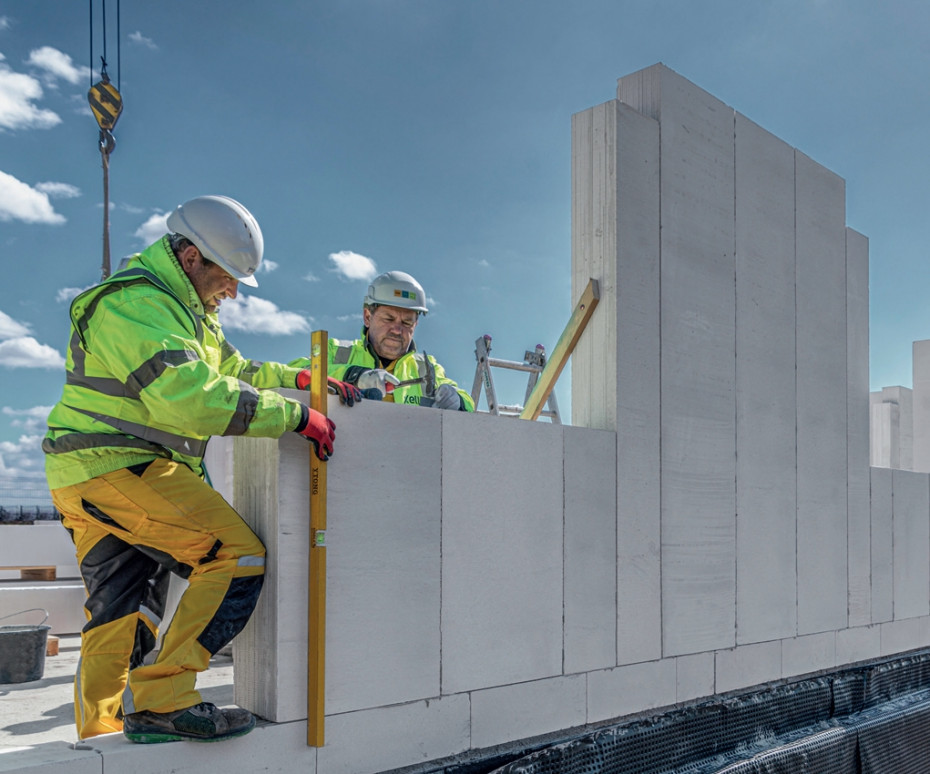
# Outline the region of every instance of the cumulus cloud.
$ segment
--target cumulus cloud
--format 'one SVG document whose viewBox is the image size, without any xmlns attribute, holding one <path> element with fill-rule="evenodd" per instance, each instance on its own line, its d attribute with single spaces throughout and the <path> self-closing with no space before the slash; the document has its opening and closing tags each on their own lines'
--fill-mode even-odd
<svg viewBox="0 0 930 774">
<path fill-rule="evenodd" d="M 0 365 L 9 368 L 29 368 L 62 369 L 65 364 L 64 358 L 52 347 L 40 343 L 34 338 L 30 336 L 25 336 L 0 341 Z"/>
<path fill-rule="evenodd" d="M 48 416 L 53 406 L 36 406 L 25 409 L 15 409 L 5 406 L 1 409 L 3 414 L 12 418 L 10 422 L 11 426 L 21 428 L 26 432 L 32 434 L 44 431 Z"/>
<path fill-rule="evenodd" d="M 50 46 L 44 46 L 37 49 L 31 50 L 27 63 L 44 71 L 51 77 L 64 80 L 73 85 L 77 85 L 83 80 L 89 80 L 91 73 L 89 67 L 75 65 L 70 56 Z"/>
<path fill-rule="evenodd" d="M 44 484 L 44 454 L 41 449 L 43 434 L 37 433 L 32 435 L 22 435 L 16 442 L 8 441 L 0 442 L 0 480 L 16 479 L 19 484 L 22 479 L 36 479 Z"/>
<path fill-rule="evenodd" d="M 159 48 L 152 39 L 145 36 L 139 31 L 129 33 L 128 39 L 133 43 L 142 46 L 151 50 L 156 50 Z"/>
<path fill-rule="evenodd" d="M 273 302 L 250 295 L 225 300 L 221 305 L 219 314 L 224 327 L 234 330 L 277 336 L 308 332 L 313 319 L 293 312 L 281 311 Z"/>
<path fill-rule="evenodd" d="M 152 215 L 134 232 L 134 236 L 138 238 L 145 247 L 153 243 L 169 232 L 167 224 L 167 213 L 161 213 L 157 212 Z"/>
<path fill-rule="evenodd" d="M 319 282 L 320 278 L 311 271 L 304 275 L 303 280 L 309 282 Z"/>
<path fill-rule="evenodd" d="M 369 283 L 378 273 L 375 262 L 368 257 L 346 250 L 332 253 L 328 256 L 334 266 L 334 270 L 348 280 L 363 280 Z"/>
<path fill-rule="evenodd" d="M 44 182 L 36 184 L 35 189 L 40 192 L 46 194 L 51 198 L 75 198 L 81 196 L 81 190 L 73 185 L 60 182 Z"/>
<path fill-rule="evenodd" d="M 27 223 L 58 225 L 65 223 L 66 219 L 54 210 L 50 202 L 48 193 L 36 189 L 0 170 L 0 221 L 7 221 L 18 220 Z"/>
<path fill-rule="evenodd" d="M 0 365 L 12 368 L 64 368 L 64 360 L 58 352 L 49 346 L 42 344 L 28 334 L 32 331 L 28 325 L 15 320 L 0 310 Z"/>
<path fill-rule="evenodd" d="M 34 103 L 43 97 L 43 90 L 38 80 L 32 76 L 15 72 L 0 60 L 0 129 L 48 129 L 60 123 L 62 119 L 52 110 L 38 108 Z"/>
<path fill-rule="evenodd" d="M 0 340 L 22 337 L 30 334 L 30 327 L 15 320 L 5 313 L 0 310 Z"/>
<path fill-rule="evenodd" d="M 273 260 L 264 259 L 260 265 L 259 270 L 260 273 L 269 273 L 273 272 L 279 268 L 279 264 Z"/>
<path fill-rule="evenodd" d="M 5 16 L 0 16 L 0 31 L 6 30 L 10 28 L 11 24 L 9 17 Z M 0 59 L 3 59 L 2 55 L 0 55 Z"/>
</svg>

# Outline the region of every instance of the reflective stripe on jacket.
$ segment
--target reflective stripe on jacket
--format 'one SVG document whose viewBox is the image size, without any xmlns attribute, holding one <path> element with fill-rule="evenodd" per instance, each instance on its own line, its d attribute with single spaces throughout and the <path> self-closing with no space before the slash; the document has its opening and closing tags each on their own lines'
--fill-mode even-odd
<svg viewBox="0 0 930 774">
<path fill-rule="evenodd" d="M 462 398 L 465 411 L 474 411 L 474 404 L 469 393 L 459 389 L 454 381 L 446 377 L 443 367 L 430 355 L 416 351 L 415 345 L 411 344 L 410 351 L 398 358 L 389 370 L 400 381 L 422 378 L 424 382 L 396 387 L 385 399 L 397 403 L 420 404 L 424 397 L 432 398 L 439 385 L 446 383 L 451 384 Z M 378 368 L 376 356 L 368 345 L 367 337 L 351 341 L 330 338 L 328 342 L 328 376 L 341 380 L 351 366 L 359 366 L 368 369 Z M 290 362 L 290 365 L 307 364 L 300 367 L 310 367 L 308 358 Z"/>
<path fill-rule="evenodd" d="M 71 304 L 71 332 L 66 361 L 67 377 L 60 402 L 52 408 L 42 449 L 46 452 L 46 472 L 50 489 L 66 486 L 162 455 L 186 464 L 199 474 L 206 443 L 211 435 L 238 435 L 278 437 L 299 424 L 301 405 L 264 388 L 295 387 L 297 369 L 282 365 L 247 360 L 225 339 L 216 314 L 206 314 L 201 300 L 175 258 L 166 237 L 132 258 L 126 268 L 77 297 Z"/>
</svg>

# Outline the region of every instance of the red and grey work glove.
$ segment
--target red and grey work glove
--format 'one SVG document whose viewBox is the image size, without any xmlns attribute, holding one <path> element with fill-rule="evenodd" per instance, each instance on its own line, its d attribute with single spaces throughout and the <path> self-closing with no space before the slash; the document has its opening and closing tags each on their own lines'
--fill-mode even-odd
<svg viewBox="0 0 930 774">
<path fill-rule="evenodd" d="M 379 392 L 381 397 L 392 391 L 394 386 L 400 384 L 400 380 L 392 374 L 383 369 L 373 369 L 362 372 L 357 378 L 356 385 L 359 389 L 367 393 L 370 390 L 375 390 Z"/>
<path fill-rule="evenodd" d="M 460 410 L 462 406 L 462 401 L 460 396 L 454 387 L 451 384 L 445 383 L 440 385 L 435 394 L 433 406 L 440 409 Z"/>
<path fill-rule="evenodd" d="M 339 395 L 340 402 L 351 408 L 356 401 L 362 400 L 362 394 L 358 388 L 351 384 L 328 377 L 328 393 Z M 297 388 L 302 390 L 309 389 L 311 381 L 311 371 L 308 369 L 303 369 L 297 374 L 296 381 Z"/>
<path fill-rule="evenodd" d="M 320 412 L 301 405 L 302 414 L 301 419 L 294 431 L 306 438 L 311 442 L 319 459 L 326 462 L 333 454 L 333 446 L 335 435 L 335 423 Z"/>
</svg>

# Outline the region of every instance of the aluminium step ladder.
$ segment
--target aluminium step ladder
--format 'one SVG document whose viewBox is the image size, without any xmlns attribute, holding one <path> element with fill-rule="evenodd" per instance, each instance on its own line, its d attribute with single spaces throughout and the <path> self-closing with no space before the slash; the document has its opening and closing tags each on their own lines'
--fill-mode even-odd
<svg viewBox="0 0 930 774">
<path fill-rule="evenodd" d="M 477 339 L 475 352 L 477 363 L 475 377 L 471 393 L 477 411 L 482 384 L 484 384 L 489 413 L 498 416 L 520 416 L 524 406 L 500 404 L 498 400 L 491 371 L 492 367 L 502 368 L 525 372 L 529 374 L 524 403 L 528 401 L 546 364 L 546 353 L 543 345 L 537 344 L 534 351 L 526 350 L 523 363 L 490 357 L 492 336 L 485 334 Z M 553 424 L 561 424 L 555 392 L 551 391 L 546 402 L 547 408 L 538 415 L 548 417 Z"/>
</svg>

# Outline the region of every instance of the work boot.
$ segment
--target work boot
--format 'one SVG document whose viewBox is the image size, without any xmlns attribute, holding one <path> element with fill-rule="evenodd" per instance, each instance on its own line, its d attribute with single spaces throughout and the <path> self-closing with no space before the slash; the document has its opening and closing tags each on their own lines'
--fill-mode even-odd
<svg viewBox="0 0 930 774">
<path fill-rule="evenodd" d="M 237 737 L 246 734 L 255 727 L 255 718 L 249 711 L 239 708 L 221 709 L 210 703 L 204 702 L 187 708 L 166 713 L 143 711 L 126 715 L 123 720 L 123 733 L 130 741 L 138 743 L 155 743 L 185 740 L 211 742 Z"/>
</svg>

